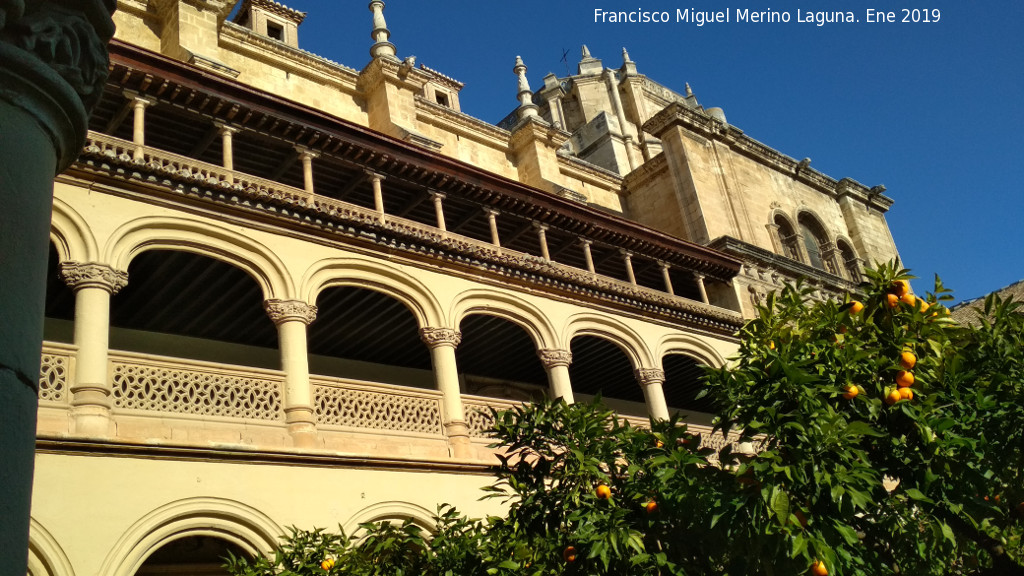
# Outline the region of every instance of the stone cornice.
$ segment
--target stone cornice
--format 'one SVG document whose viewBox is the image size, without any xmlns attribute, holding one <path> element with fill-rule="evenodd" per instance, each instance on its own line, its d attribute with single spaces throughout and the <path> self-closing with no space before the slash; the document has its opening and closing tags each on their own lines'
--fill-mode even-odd
<svg viewBox="0 0 1024 576">
<path fill-rule="evenodd" d="M 281 58 L 288 62 L 292 67 L 291 69 L 306 74 L 311 69 L 330 77 L 340 84 L 354 86 L 359 73 L 356 69 L 341 64 L 307 51 L 287 45 L 281 42 L 274 41 L 245 27 L 229 21 L 221 29 L 221 41 L 235 42 L 238 47 L 246 45 Z"/>
<path fill-rule="evenodd" d="M 652 179 L 664 175 L 668 168 L 668 163 L 664 153 L 660 153 L 642 164 L 635 170 L 623 178 L 623 187 L 624 194 L 628 195 L 638 187 L 644 185 Z"/>
<path fill-rule="evenodd" d="M 91 287 L 104 289 L 111 294 L 116 294 L 128 284 L 128 272 L 113 269 L 109 265 L 94 263 L 62 262 L 59 268 L 59 276 L 68 286 L 76 290 Z"/>
<path fill-rule="evenodd" d="M 646 122 L 643 127 L 644 131 L 662 139 L 669 129 L 676 126 L 717 142 L 723 143 L 734 150 L 794 179 L 831 196 L 836 197 L 840 195 L 840 182 L 744 134 L 742 130 L 714 119 L 699 110 L 689 108 L 677 102 L 670 105 Z M 849 179 L 843 179 L 850 183 L 843 188 L 842 193 L 884 211 L 893 203 L 891 199 L 880 194 L 873 194 L 869 188 Z"/>
<path fill-rule="evenodd" d="M 507 152 L 510 136 L 509 132 L 494 125 L 430 101 L 422 96 L 416 94 L 415 101 L 417 109 L 417 119 L 446 128 L 458 134 L 494 147 Z M 437 120 L 442 119 L 443 123 Z"/>
<path fill-rule="evenodd" d="M 427 82 L 431 80 L 431 74 L 422 70 L 405 66 L 403 61 L 389 57 L 381 57 L 372 59 L 359 73 L 359 78 L 357 82 L 357 88 L 362 92 L 367 93 L 373 90 L 382 82 L 397 84 L 403 88 L 415 93 L 419 93 Z"/>
<path fill-rule="evenodd" d="M 242 6 L 239 10 L 239 15 L 248 10 L 251 6 L 255 6 L 285 19 L 298 25 L 302 23 L 306 17 L 307 13 L 296 10 L 272 0 L 245 0 Z"/>
<path fill-rule="evenodd" d="M 746 262 L 765 266 L 782 274 L 793 280 L 801 278 L 837 292 L 850 292 L 855 291 L 857 287 L 855 283 L 800 262 L 785 257 L 751 244 L 746 243 L 734 238 L 723 236 L 713 241 L 710 245 L 725 252 L 733 255 Z"/>
<path fill-rule="evenodd" d="M 420 64 L 420 69 L 433 75 L 432 79 L 440 84 L 444 85 L 459 91 L 464 87 L 464 83 L 457 80 L 438 71 L 428 67 L 424 64 Z"/>
<path fill-rule="evenodd" d="M 514 151 L 530 143 L 539 141 L 546 146 L 557 149 L 569 139 L 571 135 L 536 116 L 531 116 L 521 121 L 513 128 L 509 144 Z"/>
<path fill-rule="evenodd" d="M 622 183 L 622 177 L 617 173 L 593 164 L 575 156 L 567 154 L 558 153 L 557 157 L 560 164 L 560 168 L 562 172 L 590 183 L 599 185 L 616 192 L 620 190 Z"/>
</svg>

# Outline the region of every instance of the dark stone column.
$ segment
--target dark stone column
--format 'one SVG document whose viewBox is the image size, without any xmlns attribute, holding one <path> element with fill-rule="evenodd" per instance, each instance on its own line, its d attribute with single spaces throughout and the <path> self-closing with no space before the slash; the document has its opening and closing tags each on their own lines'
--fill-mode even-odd
<svg viewBox="0 0 1024 576">
<path fill-rule="evenodd" d="M 109 67 L 106 45 L 115 30 L 111 18 L 117 0 L 0 0 L 0 463 L 0 520 L 0 566 L 5 574 L 26 574 L 39 369 L 53 178 L 72 163 L 84 145 L 89 111 L 99 98 Z"/>
</svg>

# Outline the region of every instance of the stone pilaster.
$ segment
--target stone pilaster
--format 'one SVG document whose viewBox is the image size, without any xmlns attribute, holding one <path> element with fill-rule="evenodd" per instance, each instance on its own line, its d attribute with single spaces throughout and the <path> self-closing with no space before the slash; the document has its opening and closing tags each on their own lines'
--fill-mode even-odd
<svg viewBox="0 0 1024 576">
<path fill-rule="evenodd" d="M 468 457 L 470 453 L 469 433 L 465 418 L 461 394 L 455 350 L 461 342 L 461 332 L 450 328 L 426 327 L 420 330 L 421 340 L 429 347 L 437 389 L 443 393 L 444 424 L 454 456 L 462 458 Z"/>
<path fill-rule="evenodd" d="M 264 309 L 278 330 L 282 369 L 285 373 L 285 405 L 286 421 L 295 446 L 309 448 L 315 445 L 317 436 L 312 389 L 309 377 L 307 337 L 306 328 L 316 319 L 317 307 L 302 301 L 273 299 L 264 302 Z"/>
<path fill-rule="evenodd" d="M 112 388 L 108 378 L 109 326 L 111 297 L 127 285 L 128 279 L 127 273 L 102 264 L 65 262 L 60 265 L 60 278 L 75 291 L 74 343 L 77 347 L 74 379 L 71 387 L 74 430 L 76 434 L 100 438 L 110 436 L 112 431 L 110 416 Z"/>
<path fill-rule="evenodd" d="M 549 382 L 549 392 L 552 398 L 560 398 L 570 405 L 575 402 L 568 368 L 572 362 L 572 354 L 570 350 L 554 349 L 542 349 L 538 351 L 538 355 L 547 373 Z"/>
<path fill-rule="evenodd" d="M 65 170 L 77 157 L 85 143 L 90 110 L 101 97 L 109 66 L 106 44 L 115 32 L 111 16 L 116 6 L 116 0 L 0 0 L 0 207 L 0 331 L 0 487 L 0 516 L 5 522 L 0 534 L 0 565 L 7 574 L 26 574 L 28 532 L 36 426 L 37 394 L 45 295 L 47 257 L 54 174 Z"/>
<path fill-rule="evenodd" d="M 642 368 L 635 370 L 635 376 L 643 391 L 649 414 L 652 418 L 664 420 L 669 419 L 669 414 L 663 388 L 665 377 L 664 370 L 652 368 Z"/>
</svg>

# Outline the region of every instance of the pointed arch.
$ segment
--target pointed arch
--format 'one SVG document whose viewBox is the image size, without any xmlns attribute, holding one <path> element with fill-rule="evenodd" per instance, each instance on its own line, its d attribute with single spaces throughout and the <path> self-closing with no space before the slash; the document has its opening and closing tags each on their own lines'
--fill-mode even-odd
<svg viewBox="0 0 1024 576">
<path fill-rule="evenodd" d="M 53 200 L 50 237 L 57 250 L 58 255 L 61 262 L 71 261 L 78 262 L 95 262 L 99 257 L 99 251 L 97 242 L 88 224 L 82 216 L 62 199 L 56 196 Z"/>
<path fill-rule="evenodd" d="M 523 328 L 530 336 L 538 350 L 557 347 L 557 339 L 555 329 L 542 311 L 533 305 L 513 295 L 489 289 L 472 289 L 461 293 L 452 304 L 450 310 L 450 317 L 454 326 L 459 326 L 465 317 L 474 314 L 490 315 L 507 320 Z"/>
<path fill-rule="evenodd" d="M 152 511 L 133 524 L 122 536 L 109 552 L 99 573 L 110 576 L 133 576 L 148 556 L 164 545 L 178 539 L 193 536 L 209 536 L 225 540 L 253 555 L 270 553 L 277 545 L 285 531 L 265 514 L 243 503 L 227 499 L 207 497 L 196 497 L 171 502 Z"/>
<path fill-rule="evenodd" d="M 610 341 L 622 349 L 630 361 L 634 369 L 655 366 L 649 349 L 640 336 L 633 330 L 624 324 L 614 319 L 590 313 L 581 313 L 570 318 L 564 330 L 563 340 L 567 347 L 576 336 L 596 336 Z"/>
<path fill-rule="evenodd" d="M 433 293 L 421 282 L 405 272 L 386 264 L 375 261 L 352 258 L 337 258 L 319 261 L 309 268 L 302 278 L 300 295 L 310 303 L 315 303 L 320 293 L 327 288 L 342 286 L 358 287 L 383 293 L 402 302 L 414 315 L 420 327 L 445 327 L 443 313 L 441 307 Z"/>
<path fill-rule="evenodd" d="M 183 251 L 210 257 L 238 267 L 250 275 L 261 287 L 265 299 L 295 299 L 294 285 L 283 261 L 270 249 L 257 241 L 222 227 L 187 218 L 143 217 L 131 221 L 118 228 L 110 237 L 103 253 L 104 260 L 116 269 L 127 270 L 132 259 L 142 252 L 159 249 Z"/>
</svg>

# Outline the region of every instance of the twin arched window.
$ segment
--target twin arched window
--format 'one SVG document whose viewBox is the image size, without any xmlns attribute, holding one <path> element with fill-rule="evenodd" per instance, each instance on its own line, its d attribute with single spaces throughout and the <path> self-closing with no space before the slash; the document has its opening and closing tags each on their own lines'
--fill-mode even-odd
<svg viewBox="0 0 1024 576">
<path fill-rule="evenodd" d="M 773 220 L 778 236 L 783 255 L 791 259 L 807 263 L 816 268 L 838 276 L 844 276 L 853 281 L 859 281 L 861 277 L 857 254 L 846 241 L 840 239 L 833 245 L 819 220 L 808 212 L 801 212 L 797 220 L 797 229 L 794 228 L 789 219 L 780 213 L 776 214 Z"/>
</svg>

